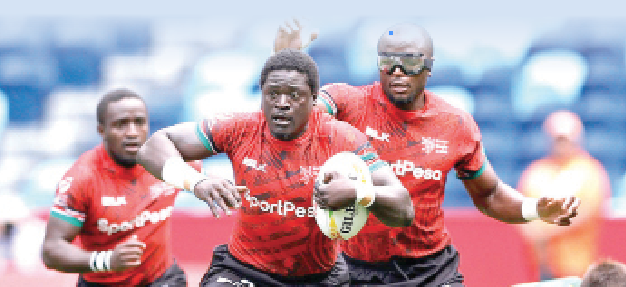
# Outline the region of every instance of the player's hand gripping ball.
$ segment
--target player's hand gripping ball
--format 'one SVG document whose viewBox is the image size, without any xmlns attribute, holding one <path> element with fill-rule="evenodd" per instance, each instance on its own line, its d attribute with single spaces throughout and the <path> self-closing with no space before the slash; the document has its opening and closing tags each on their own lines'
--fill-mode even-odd
<svg viewBox="0 0 626 287">
<path fill-rule="evenodd" d="M 362 228 L 365 224 L 369 215 L 369 210 L 355 201 L 352 205 L 342 209 L 334 210 L 320 208 L 316 201 L 313 199 L 313 206 L 315 210 L 315 218 L 318 225 L 324 234 L 332 239 L 348 239 L 356 235 Z M 351 152 L 342 152 L 334 155 L 330 158 L 321 166 L 315 182 L 316 186 L 323 184 L 325 172 L 335 171 L 353 181 L 357 189 L 373 185 L 369 169 L 365 162 L 358 156 Z"/>
</svg>

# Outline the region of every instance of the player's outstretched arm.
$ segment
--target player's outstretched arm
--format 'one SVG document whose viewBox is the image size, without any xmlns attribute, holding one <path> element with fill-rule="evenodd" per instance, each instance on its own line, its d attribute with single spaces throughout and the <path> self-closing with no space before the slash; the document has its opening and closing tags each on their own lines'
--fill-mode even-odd
<svg viewBox="0 0 626 287">
<path fill-rule="evenodd" d="M 372 172 L 373 189 L 374 197 L 367 200 L 374 200 L 369 209 L 382 222 L 386 225 L 392 227 L 399 227 L 410 226 L 414 218 L 414 208 L 410 196 L 408 192 L 388 166 L 383 166 Z M 318 204 L 323 208 L 337 209 L 344 208 L 354 203 L 357 198 L 357 191 L 353 180 L 349 180 L 346 176 L 336 172 L 328 172 L 324 177 L 323 183 L 316 187 L 314 197 Z"/>
<path fill-rule="evenodd" d="M 50 217 L 47 225 L 45 237 L 42 247 L 42 259 L 44 263 L 48 268 L 67 273 L 83 273 L 109 271 L 121 271 L 141 265 L 141 257 L 146 247 L 145 243 L 140 242 L 134 237 L 118 245 L 112 250 L 86 251 L 71 243 L 82 229 L 56 217 Z"/>
<path fill-rule="evenodd" d="M 208 204 L 214 216 L 219 217 L 217 206 L 228 213 L 228 208 L 237 207 L 241 204 L 240 192 L 244 192 L 248 189 L 241 187 L 236 187 L 226 179 L 204 175 L 188 165 L 183 161 L 197 160 L 209 157 L 215 153 L 206 148 L 199 138 L 196 132 L 197 124 L 189 122 L 175 125 L 158 131 L 152 135 L 140 149 L 137 156 L 137 162 L 157 178 L 161 179 L 179 188 L 193 191 L 195 196 Z"/>
<path fill-rule="evenodd" d="M 485 214 L 498 220 L 509 223 L 524 223 L 537 218 L 549 223 L 566 226 L 571 224 L 571 219 L 577 215 L 577 210 L 580 203 L 579 199 L 575 197 L 561 198 L 557 199 L 553 198 L 543 197 L 539 199 L 534 199 L 525 197 L 516 190 L 501 181 L 489 163 L 488 161 L 482 174 L 478 177 L 474 179 L 463 180 L 466 189 L 469 193 L 476 207 Z"/>
<path fill-rule="evenodd" d="M 196 134 L 196 123 L 189 122 L 179 124 L 162 129 L 154 133 L 144 144 L 140 149 L 137 155 L 137 162 L 142 165 L 145 169 L 157 178 L 163 179 L 162 171 L 166 161 L 171 158 L 180 158 L 185 161 L 198 160 L 206 158 L 212 155 L 211 151 L 207 150 Z"/>
</svg>

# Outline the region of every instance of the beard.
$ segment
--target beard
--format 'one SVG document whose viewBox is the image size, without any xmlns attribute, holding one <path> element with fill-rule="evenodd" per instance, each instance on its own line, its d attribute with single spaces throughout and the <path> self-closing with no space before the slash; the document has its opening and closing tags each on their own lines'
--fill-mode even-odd
<svg viewBox="0 0 626 287">
<path fill-rule="evenodd" d="M 417 96 L 416 92 L 411 94 L 407 97 L 405 98 L 396 98 L 392 96 L 390 91 L 386 89 L 384 91 L 385 95 L 389 101 L 393 104 L 397 106 L 404 106 L 412 103 L 416 100 Z"/>
</svg>

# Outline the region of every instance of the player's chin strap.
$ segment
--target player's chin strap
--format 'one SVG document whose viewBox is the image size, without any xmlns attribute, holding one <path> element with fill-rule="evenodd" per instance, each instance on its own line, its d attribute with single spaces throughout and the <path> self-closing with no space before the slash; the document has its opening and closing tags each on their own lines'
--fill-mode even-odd
<svg viewBox="0 0 626 287">
<path fill-rule="evenodd" d="M 374 189 L 374 186 L 369 184 L 365 184 L 357 187 L 356 191 L 357 193 L 357 203 L 367 208 L 371 206 L 374 202 L 376 193 Z"/>
<path fill-rule="evenodd" d="M 197 183 L 208 178 L 204 175 L 196 170 L 185 162 L 182 157 L 172 157 L 167 159 L 163 166 L 161 175 L 163 180 L 164 181 L 178 188 L 186 190 L 193 192 L 193 189 Z"/>
<path fill-rule="evenodd" d="M 538 211 L 538 201 L 540 201 L 536 198 L 533 198 L 525 197 L 522 202 L 522 215 L 525 220 L 530 221 L 537 219 L 540 217 Z"/>
</svg>

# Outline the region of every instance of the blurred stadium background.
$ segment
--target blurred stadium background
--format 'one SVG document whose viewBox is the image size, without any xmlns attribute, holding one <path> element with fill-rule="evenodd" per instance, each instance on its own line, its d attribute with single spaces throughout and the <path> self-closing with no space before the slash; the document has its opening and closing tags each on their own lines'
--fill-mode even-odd
<svg viewBox="0 0 626 287">
<path fill-rule="evenodd" d="M 403 11 L 402 5 L 381 8 L 382 15 L 400 12 L 400 16 L 384 17 L 366 15 L 357 7 L 353 15 L 338 9 L 324 18 L 323 0 L 310 13 L 277 11 L 265 7 L 266 15 L 239 12 L 235 4 L 227 5 L 230 10 L 222 13 L 206 3 L 185 2 L 170 11 L 162 7 L 155 12 L 136 3 L 111 2 L 90 8 L 26 2 L 0 14 L 0 206 L 0 220 L 21 222 L 3 232 L 15 235 L 12 245 L 6 239 L 0 243 L 0 286 L 28 286 L 45 278 L 48 286 L 67 286 L 75 283 L 76 275 L 61 275 L 43 270 L 38 257 L 44 221 L 52 201 L 56 183 L 80 154 L 102 142 L 96 132 L 95 107 L 100 96 L 111 88 L 128 87 L 144 96 L 149 108 L 152 131 L 183 121 L 194 121 L 218 111 L 259 109 L 260 105 L 259 76 L 262 64 L 270 54 L 277 26 L 294 15 L 300 16 L 307 28 L 315 28 L 321 35 L 307 50 L 319 64 L 321 83 L 344 82 L 359 86 L 378 80 L 376 65 L 376 41 L 386 27 L 405 21 L 421 24 L 430 32 L 435 44 L 435 66 L 427 87 L 472 114 L 481 129 L 488 157 L 503 180 L 515 187 L 524 167 L 547 152 L 548 143 L 541 130 L 541 124 L 548 112 L 564 108 L 579 113 L 585 124 L 585 147 L 605 165 L 612 184 L 611 200 L 606 209 L 606 217 L 617 227 L 626 226 L 620 219 L 626 215 L 626 18 L 616 17 L 611 11 L 626 11 L 610 5 L 601 13 L 580 5 L 571 14 L 560 11 L 561 6 L 551 6 L 556 13 L 541 12 L 534 17 L 523 16 L 527 11 L 542 12 L 540 0 L 513 8 L 522 14 L 509 17 L 510 11 L 490 14 L 489 10 L 501 11 L 490 1 L 477 1 L 492 8 L 486 9 L 466 5 L 448 14 L 446 4 L 426 4 L 437 13 Z M 532 272 L 525 268 L 522 243 L 512 228 L 478 215 L 459 181 L 451 175 L 448 180 L 445 203 L 450 229 L 464 259 L 462 266 L 468 278 L 468 286 L 500 286 L 528 281 Z M 210 218 L 203 204 L 187 193 L 178 198 L 173 236 L 178 257 L 191 273 L 190 282 L 195 285 L 209 262 L 213 242 L 226 242 L 232 220 L 218 221 Z M 230 163 L 225 156 L 205 161 L 206 168 L 231 178 Z M 476 262 L 492 241 L 509 240 L 509 253 L 490 254 L 483 262 Z M 488 276 L 472 270 L 490 271 L 486 260 L 509 263 Z M 604 255 L 626 261 L 623 251 L 614 251 L 608 242 Z M 614 229 L 606 242 L 624 237 L 625 230 Z M 518 269 L 512 277 L 506 268 Z M 207 227 L 199 235 L 197 225 Z M 519 260 L 519 267 L 509 261 Z M 213 17 L 203 17 L 205 11 Z"/>
</svg>

